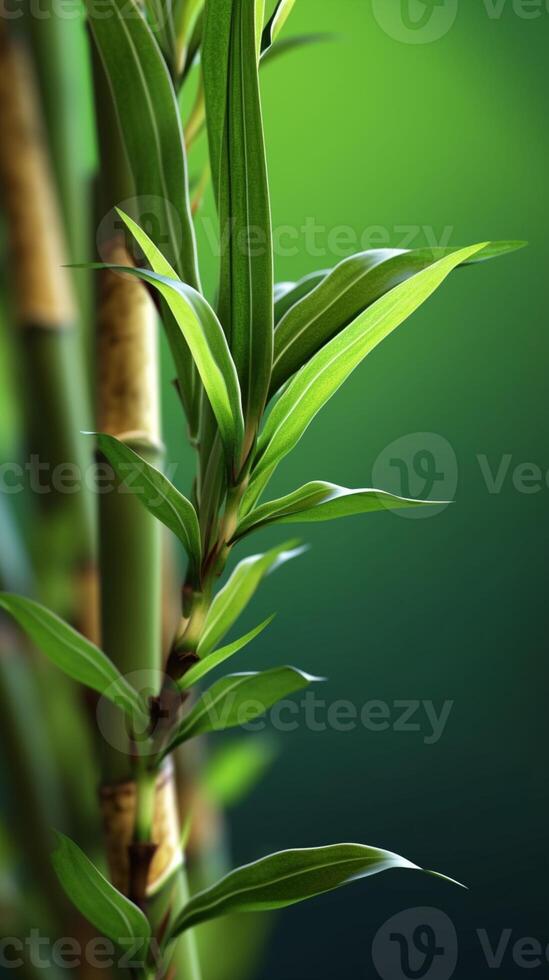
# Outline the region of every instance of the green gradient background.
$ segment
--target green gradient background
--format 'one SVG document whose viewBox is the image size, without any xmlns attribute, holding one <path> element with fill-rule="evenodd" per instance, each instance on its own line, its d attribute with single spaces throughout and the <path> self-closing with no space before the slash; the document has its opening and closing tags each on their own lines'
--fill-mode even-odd
<svg viewBox="0 0 549 980">
<path fill-rule="evenodd" d="M 316 980 L 377 976 L 369 955 L 373 935 L 386 917 L 402 909 L 426 904 L 447 911 L 458 929 L 460 956 L 456 977 L 492 977 L 474 930 L 487 929 L 494 946 L 503 930 L 549 941 L 546 851 L 547 781 L 544 764 L 547 729 L 545 650 L 547 623 L 544 575 L 549 527 L 549 488 L 529 495 L 517 492 L 509 477 L 498 495 L 489 495 L 476 455 L 485 454 L 495 470 L 504 454 L 549 469 L 547 410 L 548 131 L 545 108 L 549 12 L 532 21 L 518 17 L 509 2 L 498 19 L 489 18 L 483 2 L 460 3 L 455 27 L 439 42 L 411 46 L 391 40 L 376 23 L 369 0 L 298 0 L 290 31 L 337 31 L 338 41 L 289 55 L 264 72 L 264 100 L 275 224 L 301 225 L 308 216 L 328 228 L 348 224 L 358 233 L 375 224 L 388 229 L 393 246 L 401 243 L 400 225 L 452 228 L 450 245 L 500 238 L 527 238 L 530 249 L 454 276 L 415 318 L 378 348 L 312 426 L 297 451 L 280 470 L 273 490 L 288 491 L 309 478 L 323 478 L 351 486 L 370 485 L 375 457 L 395 438 L 419 431 L 439 433 L 453 446 L 460 470 L 455 504 L 431 520 L 405 520 L 389 513 L 304 529 L 313 550 L 268 581 L 246 621 L 251 625 L 273 610 L 280 610 L 272 629 L 235 665 L 265 667 L 285 660 L 329 678 L 322 693 L 328 700 L 427 699 L 456 702 L 439 744 L 424 745 L 423 733 L 299 732 L 280 736 L 281 760 L 233 820 L 236 857 L 240 862 L 281 847 L 351 839 L 385 846 L 467 883 L 468 893 L 422 875 L 394 872 L 280 914 L 263 980 Z M 301 241 L 296 258 L 277 258 L 277 279 L 293 278 L 338 261 L 339 255 L 308 256 Z M 165 415 L 170 459 L 178 459 L 179 419 L 173 395 L 166 393 Z M 523 976 L 508 950 L 500 972 L 506 978 Z M 284 529 L 253 540 L 254 549 L 281 538 Z M 412 244 L 428 244 L 420 232 Z M 206 276 L 213 283 L 213 259 Z"/>
</svg>

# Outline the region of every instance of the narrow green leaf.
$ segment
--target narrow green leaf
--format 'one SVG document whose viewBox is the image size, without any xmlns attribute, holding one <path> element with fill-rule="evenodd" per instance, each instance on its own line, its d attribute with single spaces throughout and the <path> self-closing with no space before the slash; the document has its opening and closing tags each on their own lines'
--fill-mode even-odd
<svg viewBox="0 0 549 980">
<path fill-rule="evenodd" d="M 265 27 L 262 34 L 261 50 L 262 54 L 271 46 L 284 26 L 292 11 L 295 4 L 296 0 L 278 0 L 272 15 Z"/>
<path fill-rule="evenodd" d="M 198 519 L 195 509 L 190 501 L 178 491 L 164 475 L 122 442 L 107 434 L 97 434 L 97 443 L 100 450 L 107 458 L 122 482 L 128 480 L 128 488 L 137 495 L 149 512 L 174 533 L 182 543 L 187 553 L 192 571 L 196 573 L 201 565 L 201 543 Z"/>
<path fill-rule="evenodd" d="M 484 243 L 455 252 L 397 286 L 362 313 L 323 347 L 303 366 L 284 390 L 270 413 L 258 443 L 256 461 L 252 476 L 252 482 L 272 473 L 277 465 L 296 445 L 316 415 L 363 359 L 386 337 L 415 311 L 438 287 L 455 267 L 485 247 Z"/>
<path fill-rule="evenodd" d="M 149 923 L 141 910 L 110 884 L 78 846 L 64 834 L 56 833 L 57 846 L 52 855 L 52 861 L 55 872 L 63 889 L 71 901 L 86 919 L 105 937 L 122 946 L 129 941 L 139 944 L 135 948 L 135 955 L 144 959 L 151 934 Z"/>
<path fill-rule="evenodd" d="M 173 939 L 190 927 L 233 911 L 261 911 L 283 908 L 337 888 L 362 878 L 394 868 L 419 870 L 416 865 L 391 852 L 359 844 L 336 844 L 323 847 L 289 850 L 276 853 L 234 870 L 210 887 L 191 898 L 173 924 L 170 935 Z"/>
<path fill-rule="evenodd" d="M 0 592 L 0 607 L 7 611 L 42 652 L 68 676 L 103 695 L 125 711 L 130 718 L 141 723 L 147 719 L 147 712 L 139 695 L 120 673 L 114 664 L 101 650 L 57 616 L 35 601 L 24 597 Z"/>
<path fill-rule="evenodd" d="M 488 243 L 476 254 L 462 264 L 465 266 L 474 265 L 500 257 L 524 248 L 528 245 L 528 242 L 523 240 L 503 240 Z M 424 250 L 433 253 L 437 259 L 453 253 L 454 249 L 449 247 L 438 247 Z"/>
<path fill-rule="evenodd" d="M 317 522 L 326 521 L 342 517 L 381 511 L 423 506 L 432 506 L 442 502 L 426 500 L 408 499 L 375 489 L 349 489 L 322 481 L 316 481 L 307 484 L 295 491 L 281 498 L 265 503 L 247 515 L 239 524 L 234 536 L 235 541 L 256 530 L 274 523 L 283 524 L 305 522 Z"/>
<path fill-rule="evenodd" d="M 185 674 L 178 686 L 183 690 L 189 689 L 210 672 L 249 644 L 275 619 L 273 614 L 243 636 L 231 643 L 214 651 L 198 662 Z"/>
<path fill-rule="evenodd" d="M 145 0 L 145 9 L 147 13 L 147 21 L 167 64 L 173 68 L 175 64 L 175 33 L 171 0 Z"/>
<path fill-rule="evenodd" d="M 192 63 L 192 52 L 190 48 L 192 38 L 204 6 L 204 0 L 175 0 L 173 17 L 178 53 L 178 69 L 180 73 L 186 66 L 190 58 Z"/>
<path fill-rule="evenodd" d="M 297 282 L 291 282 L 279 283 L 275 285 L 274 296 L 274 310 L 275 328 L 282 318 L 288 311 L 292 307 L 300 300 L 318 286 L 330 273 L 331 269 L 325 269 L 307 275 Z"/>
<path fill-rule="evenodd" d="M 86 0 L 89 23 L 109 81 L 138 197 L 146 199 L 148 214 L 153 213 L 157 243 L 166 248 L 169 260 L 183 280 L 195 288 L 199 288 L 195 238 L 187 190 L 187 169 L 180 116 L 176 97 L 166 64 L 150 29 L 142 15 L 136 0 Z"/>
<path fill-rule="evenodd" d="M 169 745 L 163 752 L 163 756 L 169 754 L 177 745 L 199 735 L 241 726 L 263 715 L 278 701 L 306 687 L 312 682 L 321 680 L 293 667 L 283 666 L 260 672 L 241 673 L 226 676 L 213 684 L 202 696 L 178 727 Z"/>
<path fill-rule="evenodd" d="M 265 151 L 261 112 L 256 43 L 260 25 L 258 13 L 262 5 L 245 0 L 206 0 L 202 64 L 206 99 L 207 121 L 214 191 L 217 199 L 222 249 L 219 296 L 219 314 L 233 354 L 241 384 L 244 415 L 249 430 L 253 433 L 263 410 L 269 386 L 273 339 L 273 265 L 271 220 Z"/>
<path fill-rule="evenodd" d="M 203 296 L 194 289 L 176 278 L 172 270 L 173 277 L 164 272 L 110 265 L 93 264 L 95 268 L 110 268 L 122 273 L 135 276 L 150 284 L 163 296 L 173 315 L 175 323 L 189 347 L 217 421 L 227 456 L 231 463 L 238 459 L 243 438 L 243 421 L 239 385 L 235 367 L 222 329 L 214 312 Z M 151 242 L 142 230 L 126 215 L 121 215 L 141 246 L 145 243 L 149 252 L 146 258 L 160 270 L 169 267 L 156 248 L 150 249 Z"/>
<path fill-rule="evenodd" d="M 176 274 L 162 254 L 143 230 L 127 215 L 118 209 L 120 215 L 142 249 L 153 271 L 151 282 L 165 299 L 190 350 L 216 417 L 227 452 L 232 452 L 236 458 L 240 450 L 243 428 L 241 394 L 235 365 L 222 328 L 214 312 L 202 295 L 190 286 L 178 280 Z"/>
<path fill-rule="evenodd" d="M 414 254 L 390 249 L 379 249 L 360 253 L 342 261 L 329 273 L 322 272 L 307 278 L 298 285 L 304 290 L 302 296 L 297 295 L 287 312 L 278 322 L 275 334 L 273 368 L 270 390 L 271 395 L 331 338 L 376 300 L 397 285 L 434 262 L 433 258 L 426 257 L 416 258 Z"/>
<path fill-rule="evenodd" d="M 290 540 L 264 553 L 248 557 L 238 564 L 224 587 L 215 596 L 205 621 L 203 633 L 197 650 L 199 657 L 205 657 L 211 652 L 236 621 L 255 593 L 263 578 L 289 560 L 303 553 L 305 549 L 298 546 L 298 542 Z"/>
<path fill-rule="evenodd" d="M 256 57 L 258 64 L 261 54 L 261 44 L 265 14 L 265 0 L 254 0 L 255 10 L 255 17 L 254 21 L 255 25 L 255 45 Z"/>
<path fill-rule="evenodd" d="M 186 156 L 180 115 L 175 92 L 166 63 L 152 31 L 141 12 L 139 0 L 85 0 L 89 24 L 108 79 L 135 188 L 136 218 L 149 221 L 155 241 L 164 248 L 179 276 L 191 286 L 200 289 L 196 244 L 188 190 Z M 190 431 L 197 430 L 200 388 L 190 352 L 182 336 L 172 348 Z M 167 35 L 163 36 L 162 15 L 171 9 L 171 0 L 150 0 L 161 19 L 157 24 L 160 40 L 171 48 L 174 42 L 170 15 Z M 163 307 L 163 319 L 169 338 L 177 333 L 170 324 L 171 314 Z"/>
<path fill-rule="evenodd" d="M 201 780 L 201 785 L 208 798 L 219 807 L 225 809 L 235 805 L 250 793 L 276 758 L 277 754 L 276 746 L 271 739 L 254 735 L 235 738 L 224 744 L 208 759 Z"/>
<path fill-rule="evenodd" d="M 442 258 L 455 253 L 456 249 L 419 249 L 408 251 L 389 249 L 378 249 L 360 253 L 342 261 L 328 274 L 321 272 L 305 278 L 280 300 L 275 317 L 277 327 L 275 332 L 273 366 L 270 392 L 271 396 L 307 361 L 328 341 L 350 323 L 362 312 L 400 283 L 404 282 Z M 519 247 L 521 243 L 495 242 L 462 263 L 469 264 L 493 258 Z M 280 318 L 280 309 L 286 313 Z"/>
</svg>

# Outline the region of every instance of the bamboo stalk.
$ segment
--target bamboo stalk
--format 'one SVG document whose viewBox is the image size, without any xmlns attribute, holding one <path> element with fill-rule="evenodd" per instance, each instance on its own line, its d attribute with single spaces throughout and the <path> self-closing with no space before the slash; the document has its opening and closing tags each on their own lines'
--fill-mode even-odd
<svg viewBox="0 0 549 980">
<path fill-rule="evenodd" d="M 101 626 L 103 647 L 124 674 L 130 675 L 135 671 L 159 672 L 161 665 L 161 622 L 160 603 L 161 541 L 158 523 L 143 508 L 139 500 L 129 494 L 113 491 L 99 497 L 99 525 L 101 581 Z M 156 319 L 154 307 L 144 287 L 136 280 L 106 271 L 102 276 L 98 312 L 98 391 L 97 430 L 110 434 L 139 451 L 149 462 L 159 464 L 162 453 L 159 436 Z M 131 773 L 131 748 L 128 741 L 128 748 L 123 753 L 107 751 L 105 758 L 105 774 L 108 780 L 126 780 Z M 115 240 L 104 247 L 104 253 L 118 264 L 129 264 L 131 260 L 122 240 Z"/>
<path fill-rule="evenodd" d="M 162 662 L 161 588 L 162 576 L 160 525 L 131 493 L 108 493 L 99 498 L 101 588 L 102 646 L 129 680 L 134 671 L 150 671 L 158 684 Z M 156 311 L 145 287 L 137 279 L 105 270 L 101 277 L 98 310 L 98 428 L 137 449 L 148 462 L 158 465 L 162 462 L 159 411 L 159 378 Z M 111 861 L 111 874 L 139 905 L 148 908 L 150 896 L 161 892 L 175 872 L 180 889 L 186 887 L 179 843 L 179 818 L 172 768 L 153 778 L 128 737 L 126 751 L 107 745 L 103 755 L 104 799 L 118 820 L 107 821 L 107 849 L 119 855 L 119 861 Z M 94 58 L 94 78 L 101 164 L 99 217 L 133 193 L 111 99 L 101 64 Z M 193 936 L 186 935 L 177 945 L 178 967 L 186 980 L 199 980 Z M 132 263 L 122 235 L 100 243 L 103 258 L 122 265 Z"/>
<path fill-rule="evenodd" d="M 85 443 L 79 433 L 88 423 L 87 398 L 75 328 L 76 316 L 70 277 L 65 267 L 66 251 L 50 163 L 46 151 L 35 82 L 24 40 L 9 30 L 5 21 L 0 19 L 0 112 L 3 122 L 3 136 L 0 145 L 0 183 L 7 220 L 15 314 L 25 389 L 32 392 L 32 405 L 27 407 L 27 446 L 29 458 L 48 468 L 44 493 L 34 494 L 33 503 L 40 514 L 41 527 L 52 530 L 46 548 L 54 550 L 60 526 L 70 527 L 55 555 L 58 563 L 64 562 L 66 608 L 59 610 L 78 622 L 83 609 L 89 632 L 93 632 L 93 615 L 89 612 L 93 599 L 93 513 L 90 496 L 83 487 L 87 459 Z M 77 488 L 67 493 L 54 489 L 55 479 L 67 478 L 68 468 Z"/>
<path fill-rule="evenodd" d="M 60 822 L 64 808 L 57 775 L 51 754 L 47 730 L 28 650 L 18 632 L 4 615 L 0 615 L 0 735 L 8 782 L 11 820 L 10 829 L 26 858 L 25 874 L 31 874 L 42 895 L 48 895 L 51 916 L 58 926 L 67 907 L 52 870 L 49 858 L 49 827 Z M 0 554 L 0 589 L 30 588 L 29 573 L 23 547 L 5 498 L 0 496 L 0 526 L 3 544 Z M 25 714 L 18 708 L 22 702 L 26 708 Z M 32 725 L 27 724 L 29 715 L 34 719 Z"/>
<path fill-rule="evenodd" d="M 82 13 L 75 8 L 71 16 L 64 16 L 55 0 L 41 0 L 41 16 L 35 16 L 33 10 L 24 11 L 24 23 L 29 40 L 40 91 L 40 100 L 46 127 L 50 156 L 70 262 L 77 263 L 84 261 L 89 255 L 91 219 L 91 184 L 93 165 L 92 125 L 89 94 L 91 85 L 89 59 Z M 80 271 L 70 273 L 77 298 L 82 328 L 79 338 L 80 353 L 85 358 L 86 374 L 91 371 L 91 276 Z"/>
<path fill-rule="evenodd" d="M 31 396 L 25 400 L 27 461 L 34 459 L 49 470 L 44 483 L 48 492 L 32 494 L 28 542 L 37 590 L 42 597 L 93 639 L 97 636 L 97 616 L 93 510 L 90 495 L 83 486 L 86 465 L 85 442 L 78 432 L 88 425 L 86 387 L 82 375 L 70 278 L 63 264 L 66 253 L 61 219 L 45 140 L 35 78 L 23 35 L 14 32 L 5 20 L 0 20 L 0 109 L 4 134 L 0 143 L 0 183 L 6 214 L 11 263 L 11 281 L 17 343 L 24 381 L 19 390 Z M 81 693 L 63 677 L 56 677 L 55 698 L 45 698 L 47 727 L 54 744 L 66 744 L 64 732 L 60 732 L 58 719 L 71 717 L 72 745 L 88 748 L 86 722 L 75 706 L 81 707 Z M 86 828 L 89 823 L 84 806 L 83 780 L 92 773 L 90 753 L 81 756 L 79 771 L 64 774 L 63 791 L 72 806 L 72 816 Z M 41 659 L 36 666 L 37 682 L 43 690 L 51 691 L 51 668 Z M 77 492 L 63 493 L 53 477 L 71 472 Z M 49 591 L 49 577 L 55 580 L 55 590 Z"/>
<path fill-rule="evenodd" d="M 64 220 L 64 228 L 71 262 L 82 261 L 89 251 L 90 215 L 89 196 L 91 173 L 91 119 L 88 99 L 91 80 L 89 76 L 88 51 L 82 15 L 75 6 L 72 17 L 63 16 L 54 0 L 42 0 L 40 17 L 33 16 L 33 12 L 26 11 L 26 20 L 40 91 L 56 188 Z M 74 70 L 77 65 L 80 70 L 79 80 L 85 84 L 74 85 Z M 80 274 L 79 282 L 84 281 Z"/>
</svg>

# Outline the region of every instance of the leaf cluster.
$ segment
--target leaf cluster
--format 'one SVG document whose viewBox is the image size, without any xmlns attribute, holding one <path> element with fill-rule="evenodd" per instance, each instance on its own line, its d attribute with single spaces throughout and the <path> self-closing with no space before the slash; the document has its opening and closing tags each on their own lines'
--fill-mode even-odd
<svg viewBox="0 0 549 980">
<path fill-rule="evenodd" d="M 136 0 L 86 0 L 89 25 L 109 81 L 137 194 L 159 202 L 153 233 L 149 235 L 133 216 L 118 212 L 143 259 L 138 268 L 118 270 L 142 279 L 156 297 L 170 347 L 188 433 L 196 450 L 196 475 L 192 494 L 187 498 L 161 473 L 131 448 L 107 434 L 97 434 L 98 448 L 145 507 L 177 537 L 188 558 L 181 622 L 165 670 L 184 701 L 188 690 L 258 637 L 272 617 L 239 638 L 221 645 L 267 575 L 303 551 L 298 541 L 285 542 L 264 553 L 241 558 L 221 589 L 218 582 L 235 547 L 265 526 L 324 521 L 400 508 L 431 506 L 433 502 L 404 499 L 377 488 L 347 488 L 315 479 L 277 499 L 263 499 L 276 468 L 296 447 L 319 412 L 372 351 L 423 304 L 455 269 L 519 248 L 520 242 L 482 243 L 456 249 L 368 250 L 295 282 L 275 284 L 269 186 L 260 92 L 260 66 L 284 44 L 277 40 L 296 0 L 280 0 L 266 19 L 263 0 L 146 0 L 143 10 Z M 40 605 L 20 597 L 2 595 L 0 603 L 64 672 L 114 701 L 138 728 L 148 721 L 153 767 L 185 740 L 210 732 L 233 727 L 268 710 L 272 704 L 318 680 L 291 665 L 221 677 L 185 711 L 178 710 L 159 738 L 149 706 L 101 651 Z M 414 866 L 392 853 L 358 844 L 339 844 L 317 849 L 284 851 L 233 872 L 179 909 L 164 939 L 167 946 L 186 928 L 233 910 L 279 908 L 385 869 Z M 222 244 L 217 300 L 213 304 L 202 291 L 190 199 L 185 131 L 181 120 L 180 95 L 193 67 L 199 74 L 197 101 L 193 110 L 192 140 L 206 122 L 210 168 Z M 114 940 L 149 933 L 145 916 L 105 880 L 73 842 L 60 837 L 53 863 L 66 892 L 95 927 Z"/>
</svg>

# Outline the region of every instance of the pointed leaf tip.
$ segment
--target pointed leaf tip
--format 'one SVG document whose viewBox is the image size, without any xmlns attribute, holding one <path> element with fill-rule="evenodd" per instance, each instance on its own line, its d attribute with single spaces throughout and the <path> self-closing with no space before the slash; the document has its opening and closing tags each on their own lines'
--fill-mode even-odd
<svg viewBox="0 0 549 980">
<path fill-rule="evenodd" d="M 173 925 L 171 935 L 173 939 L 186 929 L 201 922 L 235 911 L 262 911 L 289 906 L 356 881 L 362 878 L 394 868 L 420 870 L 407 859 L 388 851 L 363 845 L 346 843 L 278 852 L 234 870 L 214 885 L 193 897 L 183 909 Z"/>
</svg>

